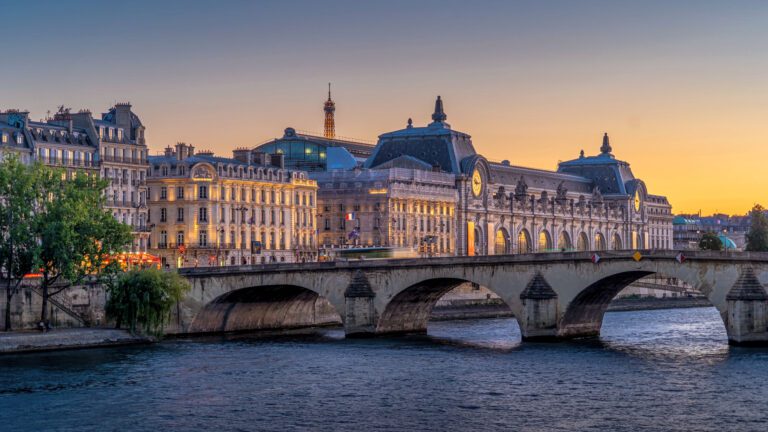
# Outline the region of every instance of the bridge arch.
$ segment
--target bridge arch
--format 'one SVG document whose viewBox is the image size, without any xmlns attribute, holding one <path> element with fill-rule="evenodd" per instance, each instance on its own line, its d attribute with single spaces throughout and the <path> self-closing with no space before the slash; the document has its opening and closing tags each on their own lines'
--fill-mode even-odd
<svg viewBox="0 0 768 432">
<path fill-rule="evenodd" d="M 398 291 L 380 308 L 381 312 L 376 325 L 376 333 L 383 334 L 412 333 L 426 333 L 432 309 L 441 297 L 463 284 L 471 283 L 483 286 L 500 297 L 503 302 L 510 308 L 516 320 L 522 310 L 520 300 L 508 295 L 503 291 L 497 291 L 487 283 L 479 283 L 459 275 L 444 274 L 431 277 L 413 282 L 405 282 L 403 288 Z"/>
<path fill-rule="evenodd" d="M 558 325 L 558 336 L 566 337 L 599 336 L 602 325 L 604 315 L 614 297 L 626 287 L 643 277 L 656 274 L 660 276 L 673 277 L 682 281 L 701 292 L 719 312 L 727 329 L 726 317 L 728 308 L 725 299 L 725 293 L 730 285 L 724 284 L 716 288 L 713 284 L 716 279 L 709 275 L 703 279 L 699 274 L 682 265 L 656 264 L 643 263 L 633 268 L 625 268 L 602 272 L 599 279 L 588 282 L 586 286 L 578 291 L 570 300 L 566 299 L 566 307 Z"/>
<path fill-rule="evenodd" d="M 337 325 L 342 323 L 341 316 L 335 307 L 325 298 L 313 290 L 296 285 L 265 285 L 236 289 L 222 294 L 203 306 L 194 316 L 189 327 L 188 333 L 219 333 L 228 332 L 302 328 L 326 325 Z"/>
</svg>

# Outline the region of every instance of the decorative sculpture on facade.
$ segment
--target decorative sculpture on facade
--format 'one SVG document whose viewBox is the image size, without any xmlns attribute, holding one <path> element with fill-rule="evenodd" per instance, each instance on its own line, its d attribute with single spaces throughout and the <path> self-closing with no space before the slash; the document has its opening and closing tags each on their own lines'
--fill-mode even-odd
<svg viewBox="0 0 768 432">
<path fill-rule="evenodd" d="M 518 181 L 515 188 L 515 199 L 519 201 L 523 201 L 527 195 L 527 191 L 528 187 L 523 177 L 521 177 Z"/>
</svg>

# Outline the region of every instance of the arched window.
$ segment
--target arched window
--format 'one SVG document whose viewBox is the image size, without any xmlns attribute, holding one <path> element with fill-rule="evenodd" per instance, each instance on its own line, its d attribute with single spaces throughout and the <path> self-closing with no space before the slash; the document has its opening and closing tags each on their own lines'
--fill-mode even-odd
<svg viewBox="0 0 768 432">
<path fill-rule="evenodd" d="M 552 242 L 550 234 L 547 230 L 542 230 L 539 235 L 538 244 L 538 251 L 540 252 L 551 251 L 552 247 Z"/>
<path fill-rule="evenodd" d="M 577 250 L 580 251 L 587 251 L 589 248 L 589 244 L 587 235 L 583 232 L 582 231 L 579 235 L 577 245 Z"/>
<path fill-rule="evenodd" d="M 482 231 L 477 227 L 475 227 L 474 245 L 475 255 L 482 255 L 485 253 L 482 249 Z"/>
<path fill-rule="evenodd" d="M 615 250 L 622 250 L 623 248 L 623 244 L 621 238 L 618 234 L 614 234 L 612 243 L 612 249 Z"/>
<path fill-rule="evenodd" d="M 570 250 L 573 248 L 569 234 L 565 231 L 561 231 L 558 241 L 558 247 L 560 251 L 565 251 Z"/>
<path fill-rule="evenodd" d="M 601 232 L 599 232 L 595 234 L 594 245 L 594 249 L 597 250 L 606 250 L 606 246 L 605 239 Z"/>
<path fill-rule="evenodd" d="M 508 242 L 508 236 L 506 230 L 502 228 L 497 231 L 495 237 L 495 249 L 494 253 L 497 255 L 509 253 Z"/>
<path fill-rule="evenodd" d="M 530 235 L 526 229 L 522 229 L 519 233 L 518 238 L 518 253 L 522 254 L 526 253 L 530 253 L 532 248 L 531 243 Z"/>
<path fill-rule="evenodd" d="M 644 242 L 644 237 L 642 233 L 640 232 L 638 232 L 636 241 L 637 249 L 642 249 L 645 247 Z"/>
</svg>

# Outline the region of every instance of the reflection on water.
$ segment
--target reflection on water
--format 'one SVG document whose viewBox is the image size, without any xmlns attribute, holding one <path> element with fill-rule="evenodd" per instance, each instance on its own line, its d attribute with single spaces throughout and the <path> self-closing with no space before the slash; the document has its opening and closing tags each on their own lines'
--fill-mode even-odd
<svg viewBox="0 0 768 432">
<path fill-rule="evenodd" d="M 768 349 L 729 348 L 721 320 L 714 308 L 608 313 L 601 338 L 560 343 L 520 343 L 520 332 L 514 319 L 442 322 L 431 323 L 428 335 L 369 339 L 345 339 L 341 329 L 325 329 L 308 334 L 279 337 L 236 336 L 170 341 L 158 345 L 0 357 L 0 424 L 3 430 L 250 430 L 285 431 L 346 430 L 597 431 L 763 431 L 768 430 Z"/>
</svg>

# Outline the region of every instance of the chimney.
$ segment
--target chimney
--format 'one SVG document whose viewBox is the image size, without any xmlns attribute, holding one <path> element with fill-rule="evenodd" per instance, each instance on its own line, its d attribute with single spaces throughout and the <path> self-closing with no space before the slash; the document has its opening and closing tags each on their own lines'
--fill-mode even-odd
<svg viewBox="0 0 768 432">
<path fill-rule="evenodd" d="M 171 146 L 167 146 L 164 150 L 164 156 L 168 157 L 172 157 L 175 156 L 175 153 L 172 147 Z"/>
<path fill-rule="evenodd" d="M 117 127 L 123 128 L 125 132 L 131 131 L 131 103 L 116 103 L 114 107 L 115 109 L 115 123 Z"/>
<path fill-rule="evenodd" d="M 234 159 L 247 164 L 251 164 L 252 162 L 251 154 L 251 150 L 247 148 L 241 148 L 243 147 L 233 150 L 233 157 Z"/>
<path fill-rule="evenodd" d="M 188 148 L 186 144 L 182 142 L 180 142 L 175 145 L 176 151 L 176 156 L 178 161 L 184 160 L 188 155 Z"/>
</svg>

